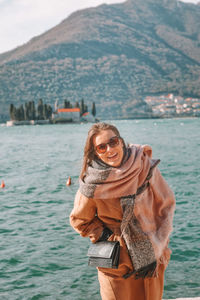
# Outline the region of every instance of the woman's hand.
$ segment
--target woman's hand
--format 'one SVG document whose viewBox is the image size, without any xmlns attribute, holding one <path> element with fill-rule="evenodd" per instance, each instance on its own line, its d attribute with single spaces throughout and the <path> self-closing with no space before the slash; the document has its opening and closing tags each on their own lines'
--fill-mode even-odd
<svg viewBox="0 0 200 300">
<path fill-rule="evenodd" d="M 97 242 L 104 241 L 108 240 L 108 239 L 113 233 L 109 228 L 105 227 L 103 230 L 101 235 Z"/>
</svg>

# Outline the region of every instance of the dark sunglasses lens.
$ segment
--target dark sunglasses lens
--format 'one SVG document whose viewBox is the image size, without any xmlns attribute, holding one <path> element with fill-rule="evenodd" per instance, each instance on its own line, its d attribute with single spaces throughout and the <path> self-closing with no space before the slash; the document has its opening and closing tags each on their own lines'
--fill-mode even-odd
<svg viewBox="0 0 200 300">
<path fill-rule="evenodd" d="M 101 144 L 97 146 L 96 149 L 98 153 L 105 153 L 107 148 L 107 145 L 105 144 Z"/>
<path fill-rule="evenodd" d="M 106 152 L 107 150 L 107 144 L 111 147 L 112 148 L 117 147 L 115 146 L 119 145 L 119 139 L 116 135 L 116 137 L 111 138 L 109 142 L 106 144 L 106 143 L 101 144 L 97 146 L 96 147 L 96 151 L 100 154 L 102 154 Z"/>
<path fill-rule="evenodd" d="M 112 138 L 111 138 L 109 143 L 110 147 L 114 147 L 118 145 L 119 144 L 119 140 L 118 137 L 114 137 Z"/>
</svg>

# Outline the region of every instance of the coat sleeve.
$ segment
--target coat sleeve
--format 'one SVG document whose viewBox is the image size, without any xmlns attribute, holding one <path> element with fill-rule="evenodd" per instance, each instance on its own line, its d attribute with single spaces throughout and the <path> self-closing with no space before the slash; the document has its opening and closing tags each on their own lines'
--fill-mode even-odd
<svg viewBox="0 0 200 300">
<path fill-rule="evenodd" d="M 102 232 L 104 227 L 103 223 L 97 216 L 97 211 L 96 204 L 94 200 L 85 196 L 78 191 L 76 195 L 74 203 L 74 207 L 70 215 L 70 223 L 73 228 L 82 236 L 85 237 L 89 237 L 93 243 L 97 241 L 101 235 Z"/>
<path fill-rule="evenodd" d="M 174 212 L 175 208 L 175 199 L 174 194 L 165 180 L 161 174 L 158 168 L 156 168 L 153 174 L 153 176 L 150 182 L 153 189 L 153 192 L 156 200 L 157 208 L 157 213 L 158 217 L 170 218 L 170 227 L 172 230 L 172 225 Z"/>
<path fill-rule="evenodd" d="M 150 180 L 150 184 L 154 195 L 155 203 L 154 210 L 157 228 L 153 240 L 155 245 L 163 244 L 163 247 L 167 246 L 169 241 L 169 237 L 172 231 L 173 227 L 173 219 L 175 207 L 175 199 L 174 195 L 172 191 L 165 180 L 162 176 L 158 168 L 157 167 L 154 171 L 152 179 Z M 162 248 L 160 245 L 160 249 Z"/>
</svg>

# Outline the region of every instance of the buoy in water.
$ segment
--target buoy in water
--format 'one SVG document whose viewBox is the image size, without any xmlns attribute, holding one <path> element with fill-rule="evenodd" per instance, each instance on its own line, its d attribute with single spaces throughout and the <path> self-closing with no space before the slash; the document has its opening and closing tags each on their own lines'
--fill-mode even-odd
<svg viewBox="0 0 200 300">
<path fill-rule="evenodd" d="M 68 186 L 71 185 L 71 177 L 69 176 L 66 182 L 67 187 Z"/>
<path fill-rule="evenodd" d="M 2 180 L 0 187 L 3 188 L 5 187 L 5 182 Z"/>
</svg>

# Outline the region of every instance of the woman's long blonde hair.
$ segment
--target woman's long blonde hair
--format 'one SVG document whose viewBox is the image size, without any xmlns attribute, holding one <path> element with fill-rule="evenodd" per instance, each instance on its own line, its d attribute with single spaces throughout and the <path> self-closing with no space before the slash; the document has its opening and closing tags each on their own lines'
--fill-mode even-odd
<svg viewBox="0 0 200 300">
<path fill-rule="evenodd" d="M 103 130 L 111 130 L 122 140 L 124 148 L 125 146 L 124 140 L 120 137 L 120 134 L 117 128 L 113 125 L 106 123 L 102 122 L 100 123 L 96 123 L 92 126 L 88 132 L 88 134 L 85 145 L 84 149 L 84 153 L 83 160 L 82 169 L 80 174 L 80 178 L 83 179 L 83 178 L 86 173 L 88 165 L 92 162 L 92 160 L 96 159 L 97 157 L 95 153 L 95 151 L 93 143 L 93 137 L 98 134 Z"/>
</svg>

